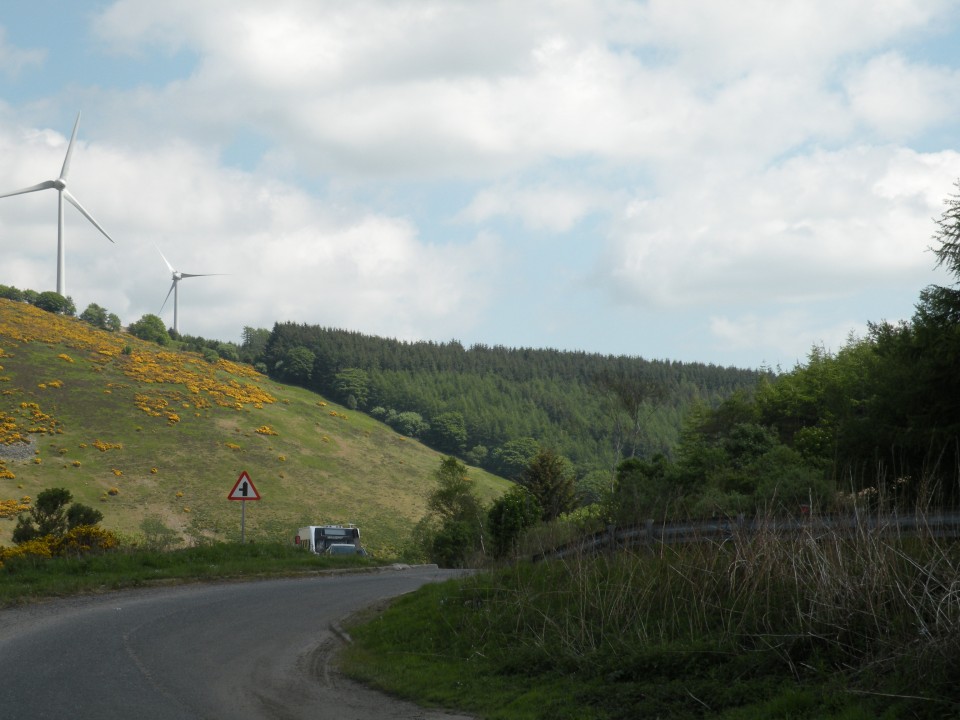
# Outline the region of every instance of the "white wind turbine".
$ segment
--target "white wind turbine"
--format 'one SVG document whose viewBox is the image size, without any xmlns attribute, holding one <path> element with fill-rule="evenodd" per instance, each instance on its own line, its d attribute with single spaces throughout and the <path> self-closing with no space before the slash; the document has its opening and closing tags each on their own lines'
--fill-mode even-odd
<svg viewBox="0 0 960 720">
<path fill-rule="evenodd" d="M 175 270 L 159 249 L 157 249 L 171 273 L 172 279 L 172 283 L 160 311 L 162 313 L 164 307 L 169 299 L 171 292 L 174 296 L 174 317 L 173 330 L 179 333 L 178 320 L 178 289 L 179 283 L 183 278 L 194 277 L 201 277 L 219 275 L 223 273 L 199 274 L 193 274 L 185 273 Z"/>
<path fill-rule="evenodd" d="M 57 293 L 66 297 L 65 278 L 65 248 L 63 227 L 64 223 L 64 198 L 73 205 L 110 241 L 115 242 L 109 235 L 69 191 L 66 186 L 66 182 L 80 119 L 80 113 L 78 113 L 60 175 L 57 179 L 46 181 L 30 187 L 0 195 L 1 198 L 48 189 L 56 189 L 58 193 L 58 238 L 57 261 Z"/>
</svg>

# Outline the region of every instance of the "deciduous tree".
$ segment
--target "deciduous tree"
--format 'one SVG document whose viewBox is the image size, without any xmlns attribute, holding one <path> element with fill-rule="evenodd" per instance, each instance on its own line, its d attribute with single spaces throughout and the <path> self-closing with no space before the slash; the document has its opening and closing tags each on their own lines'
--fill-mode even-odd
<svg viewBox="0 0 960 720">
<path fill-rule="evenodd" d="M 131 324 L 128 329 L 131 334 L 143 340 L 156 343 L 162 346 L 167 346 L 170 342 L 170 336 L 161 318 L 154 314 L 145 314 L 137 321 Z"/>
</svg>

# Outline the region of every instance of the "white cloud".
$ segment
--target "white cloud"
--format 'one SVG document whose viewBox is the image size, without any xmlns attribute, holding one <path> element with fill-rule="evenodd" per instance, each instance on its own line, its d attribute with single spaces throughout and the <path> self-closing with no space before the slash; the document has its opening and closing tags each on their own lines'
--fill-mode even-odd
<svg viewBox="0 0 960 720">
<path fill-rule="evenodd" d="M 170 285 L 169 272 L 153 245 L 179 270 L 191 273 L 228 273 L 229 277 L 187 279 L 180 287 L 181 331 L 226 339 L 237 338 L 244 324 L 272 327 L 274 321 L 293 320 L 358 328 L 377 333 L 407 337 L 449 336 L 470 324 L 486 305 L 484 277 L 498 271 L 497 243 L 485 235 L 454 247 L 426 243 L 408 221 L 361 208 L 331 207 L 290 186 L 219 166 L 212 154 L 179 142 L 133 154 L 97 144 L 77 143 L 71 165 L 71 189 L 118 242 L 113 247 L 74 210 L 66 209 L 67 289 L 80 308 L 97 301 L 129 322 L 146 313 L 157 313 Z M 50 288 L 55 277 L 56 200 L 53 191 L 3 199 L 2 222 L 18 225 L 17 252 L 25 256 L 16 272 L 18 286 Z M 67 140 L 61 136 L 36 133 L 32 142 L 14 143 L 0 131 L 0 147 L 5 147 L 22 186 L 57 175 Z M 164 317 L 172 325 L 172 307 L 168 303 Z"/>
<path fill-rule="evenodd" d="M 783 0 L 773 3 L 762 0 L 741 0 L 734 5 L 703 0 L 651 0 L 646 3 L 617 3 L 622 12 L 615 15 L 619 21 L 610 31 L 626 41 L 663 49 L 671 54 L 669 58 L 689 75 L 708 83 L 742 76 L 761 69 L 778 74 L 805 72 L 819 74 L 845 56 L 869 51 L 911 31 L 926 27 L 939 20 L 949 20 L 956 7 L 951 0 L 895 0 L 879 3 L 868 0 Z"/>
<path fill-rule="evenodd" d="M 38 66 L 42 64 L 46 57 L 46 52 L 41 49 L 21 49 L 10 44 L 7 41 L 5 28 L 0 24 L 0 72 L 11 78 L 16 78 L 26 67 Z"/>
<path fill-rule="evenodd" d="M 852 319 L 833 323 L 825 328 L 821 319 L 803 310 L 791 309 L 771 315 L 747 314 L 732 318 L 725 316 L 710 317 L 710 332 L 721 352 L 749 349 L 756 355 L 761 356 L 768 367 L 775 369 L 790 370 L 797 364 L 805 363 L 813 346 L 823 347 L 830 352 L 838 352 L 851 338 L 862 337 L 866 328 L 862 321 Z"/>
<path fill-rule="evenodd" d="M 904 140 L 927 128 L 955 118 L 960 108 L 960 71 L 911 63 L 899 53 L 889 52 L 873 58 L 852 72 L 847 82 L 847 91 L 854 114 L 883 139 Z"/>
<path fill-rule="evenodd" d="M 935 217 L 960 170 L 949 119 L 960 109 L 957 58 L 924 44 L 956 28 L 956 0 L 797 0 L 718 3 L 705 0 L 491 0 L 359 0 L 352 2 L 229 0 L 117 0 L 97 16 L 86 52 L 122 56 L 123 81 L 114 83 L 108 73 L 60 87 L 59 94 L 10 109 L 18 118 L 63 101 L 95 108 L 74 160 L 72 187 L 120 244 L 108 252 L 85 221 L 68 208 L 70 288 L 127 316 L 156 311 L 171 281 L 151 242 L 186 272 L 231 272 L 229 278 L 199 279 L 181 288 L 184 331 L 224 337 L 223 328 L 293 319 L 406 337 L 450 337 L 483 326 L 530 344 L 552 341 L 582 348 L 574 309 L 602 317 L 611 309 L 654 308 L 664 328 L 682 307 L 684 321 L 717 317 L 716 338 L 749 352 L 736 338 L 774 338 L 767 319 L 827 300 L 858 319 L 879 287 L 904 298 L 929 282 L 932 257 L 926 250 Z M 0 126 L 3 184 L 26 185 L 56 175 L 65 145 L 63 133 L 7 134 Z M 24 277 L 52 276 L 52 196 L 44 200 L 0 201 L 0 228 L 12 227 L 30 243 Z M 840 319 L 812 314 L 794 327 L 814 337 L 830 335 Z M 622 347 L 623 324 L 597 322 L 590 337 Z M 508 243 L 490 234 L 513 222 Z M 36 72 L 54 88 L 53 72 L 40 64 Z M 150 78 L 133 87 L 138 67 Z"/>
<path fill-rule="evenodd" d="M 480 190 L 460 216 L 464 219 L 478 224 L 499 217 L 518 217 L 528 229 L 545 230 L 556 233 L 568 232 L 591 212 L 607 208 L 609 200 L 596 190 L 581 187 L 546 184 L 524 187 L 515 181 Z"/>
<path fill-rule="evenodd" d="M 960 176 L 960 154 L 952 152 L 922 154 L 906 150 L 861 148 L 795 157 L 757 177 L 711 176 L 692 181 L 686 193 L 633 201 L 626 209 L 601 273 L 609 278 L 622 300 L 669 307 L 708 302 L 793 302 L 851 295 L 885 282 L 913 282 L 921 286 L 933 263 L 925 252 L 932 229 L 931 218 L 939 215 L 953 179 Z"/>
</svg>

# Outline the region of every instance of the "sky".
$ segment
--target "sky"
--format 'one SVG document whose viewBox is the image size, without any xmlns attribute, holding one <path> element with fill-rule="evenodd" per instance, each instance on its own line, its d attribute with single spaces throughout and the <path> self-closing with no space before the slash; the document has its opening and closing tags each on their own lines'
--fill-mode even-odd
<svg viewBox="0 0 960 720">
<path fill-rule="evenodd" d="M 865 334 L 869 322 L 909 320 L 924 286 L 954 283 L 930 250 L 935 224 L 960 177 L 960 0 L 350 0 L 114 0 L 4 0 L 0 5 L 0 195 L 58 177 L 77 113 L 82 113 L 68 177 L 69 190 L 116 242 L 112 244 L 69 204 L 65 208 L 66 290 L 79 311 L 95 302 L 129 323 L 151 312 L 173 326 L 170 264 L 185 273 L 218 275 L 184 279 L 179 286 L 179 330 L 186 334 L 239 342 L 244 328 L 298 322 L 399 339 L 556 349 L 751 368 L 793 369 L 816 346 L 832 351 Z M 0 284 L 41 291 L 56 289 L 57 193 L 47 190 L 0 199 Z"/>
</svg>

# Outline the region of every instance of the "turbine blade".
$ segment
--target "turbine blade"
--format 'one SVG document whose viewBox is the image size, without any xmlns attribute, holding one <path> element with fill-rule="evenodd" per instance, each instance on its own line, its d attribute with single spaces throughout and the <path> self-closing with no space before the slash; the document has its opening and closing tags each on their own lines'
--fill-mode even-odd
<svg viewBox="0 0 960 720">
<path fill-rule="evenodd" d="M 0 198 L 5 197 L 28 193 L 41 190 L 55 188 L 56 186 L 56 182 L 51 180 L 50 181 L 46 181 L 33 186 L 12 192 L 0 194 Z"/>
<path fill-rule="evenodd" d="M 61 180 L 65 180 L 69 171 L 70 164 L 75 141 L 78 129 L 81 114 L 79 111 L 75 122 L 62 169 L 59 178 Z"/>
<path fill-rule="evenodd" d="M 224 275 L 226 274 L 220 273 L 196 274 L 180 273 L 181 278 L 192 277 L 200 277 L 213 276 Z"/>
<path fill-rule="evenodd" d="M 176 285 L 176 280 L 174 280 L 170 287 L 163 303 L 161 307 L 160 312 L 162 313 L 166 303 L 173 291 Z"/>
<path fill-rule="evenodd" d="M 172 275 L 176 271 L 156 245 L 154 245 L 161 257 L 164 261 Z"/>
<path fill-rule="evenodd" d="M 64 189 L 62 192 L 63 196 L 81 212 L 106 238 L 112 242 L 115 242 L 109 235 L 89 213 L 81 205 L 68 190 Z"/>
</svg>

